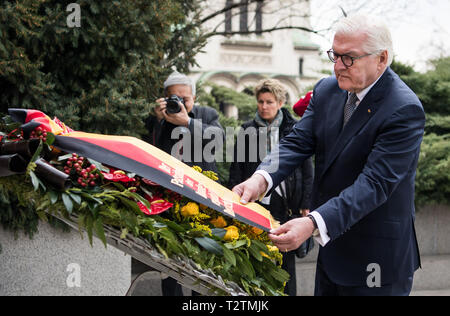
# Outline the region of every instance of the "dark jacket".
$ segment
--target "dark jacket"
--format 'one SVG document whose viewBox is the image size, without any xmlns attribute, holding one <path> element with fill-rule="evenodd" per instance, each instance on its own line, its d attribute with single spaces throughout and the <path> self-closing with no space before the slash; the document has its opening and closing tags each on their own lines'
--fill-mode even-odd
<svg viewBox="0 0 450 316">
<path fill-rule="evenodd" d="M 284 166 L 273 172 L 269 172 L 275 187 L 306 159 L 315 154 L 315 177 L 312 204 L 312 210 L 317 211 L 324 219 L 331 241 L 320 249 L 318 260 L 330 281 L 343 286 L 366 286 L 372 264 L 376 264 L 380 267 L 382 285 L 389 284 L 411 277 L 420 264 L 420 259 L 414 225 L 415 212 L 414 199 L 415 178 L 425 123 L 424 110 L 417 96 L 389 67 L 357 107 L 347 124 L 343 128 L 343 111 L 348 95 L 347 91 L 341 90 L 334 76 L 320 81 L 316 86 L 311 101 L 303 118 L 281 142 L 278 152 L 273 152 L 277 164 Z M 267 158 L 259 168 L 264 169 L 269 165 L 271 156 Z"/>
<path fill-rule="evenodd" d="M 215 140 L 215 136 L 211 137 L 205 135 L 205 130 L 208 134 L 215 135 L 220 135 L 223 141 L 224 136 L 223 129 L 219 122 L 219 116 L 216 110 L 208 107 L 194 106 L 191 112 L 188 114 L 191 119 L 189 127 L 183 129 L 187 136 L 186 140 L 190 143 L 190 148 L 184 148 L 182 140 L 186 136 L 177 134 L 174 140 L 172 137 L 172 133 L 178 126 L 172 124 L 163 120 L 160 123 L 155 116 L 150 116 L 146 119 L 145 123 L 148 134 L 143 135 L 143 140 L 170 154 L 174 151 L 182 153 L 180 156 L 174 155 L 185 163 L 190 166 L 198 166 L 205 170 L 217 172 L 217 169 L 214 157 L 209 158 L 204 155 L 204 150 L 206 145 Z M 222 141 L 217 144 L 222 145 Z"/>
<path fill-rule="evenodd" d="M 310 158 L 293 172 L 285 181 L 286 187 L 286 192 L 283 192 L 283 199 L 276 197 L 272 197 L 270 206 L 263 205 L 269 209 L 274 217 L 282 223 L 289 220 L 288 214 L 289 210 L 298 216 L 301 209 L 309 209 L 314 176 L 312 159 Z M 257 153 L 257 159 L 253 159 L 250 150 L 250 144 L 255 144 L 255 136 L 256 138 L 256 146 L 252 148 L 258 153 L 264 144 L 260 144 L 260 136 L 258 132 L 256 135 L 246 135 L 245 140 L 245 157 L 244 162 L 238 162 L 238 154 L 237 150 L 238 142 L 236 142 L 234 152 L 234 161 L 230 167 L 230 176 L 228 186 L 230 189 L 251 177 L 261 162 L 261 157 Z M 290 132 L 292 128 L 297 122 L 291 115 L 287 109 L 282 108 L 283 116 L 283 121 L 280 127 L 279 134 L 280 140 Z M 241 126 L 242 130 L 250 131 L 249 127 L 258 131 L 259 127 L 254 119 L 245 123 Z"/>
</svg>

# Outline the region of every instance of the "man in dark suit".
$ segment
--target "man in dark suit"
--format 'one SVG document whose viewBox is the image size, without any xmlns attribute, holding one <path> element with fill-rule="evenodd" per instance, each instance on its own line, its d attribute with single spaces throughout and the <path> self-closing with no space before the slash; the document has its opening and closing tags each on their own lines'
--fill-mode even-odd
<svg viewBox="0 0 450 316">
<path fill-rule="evenodd" d="M 219 122 L 219 115 L 216 110 L 212 108 L 195 105 L 196 93 L 195 85 L 190 78 L 185 75 L 174 71 L 164 83 L 164 89 L 166 97 L 176 96 L 183 101 L 179 103 L 179 112 L 175 113 L 170 113 L 167 109 L 167 105 L 166 98 L 161 98 L 156 101 L 157 105 L 154 109 L 154 113 L 147 118 L 145 122 L 148 134 L 143 135 L 143 139 L 153 145 L 177 158 L 190 166 L 198 166 L 205 170 L 217 172 L 215 149 L 220 149 L 223 144 L 224 134 L 223 128 Z M 204 151 L 206 146 L 212 150 L 210 152 Z"/>
<path fill-rule="evenodd" d="M 204 170 L 218 172 L 215 159 L 215 149 L 220 149 L 220 145 L 223 145 L 224 134 L 223 129 L 219 122 L 219 114 L 212 108 L 199 106 L 195 105 L 196 93 L 196 87 L 189 77 L 176 71 L 175 70 L 167 79 L 164 83 L 165 98 L 156 99 L 157 105 L 154 109 L 154 113 L 147 118 L 145 122 L 148 134 L 143 136 L 144 140 L 177 158 L 190 166 L 198 166 Z M 166 278 L 162 280 L 162 290 L 163 296 L 183 296 L 182 287 L 174 278 Z M 168 110 L 167 98 L 174 96 L 183 101 L 178 101 L 179 108 L 178 112 L 173 113 Z M 208 146 L 211 150 L 209 152 L 204 149 Z M 137 262 L 135 266 L 140 266 Z"/>
<path fill-rule="evenodd" d="M 412 287 L 413 274 L 421 264 L 414 226 L 414 189 L 416 169 L 424 130 L 425 118 L 423 108 L 417 97 L 389 67 L 392 61 L 393 52 L 390 32 L 383 23 L 369 16 L 353 16 L 342 20 L 337 27 L 332 49 L 327 53 L 335 65 L 335 75 L 320 81 L 315 87 L 312 99 L 303 119 L 296 124 L 291 134 L 285 137 L 277 150 L 267 157 L 253 176 L 233 189 L 241 198 L 242 203 L 253 201 L 268 193 L 306 159 L 315 154 L 315 175 L 311 216 L 293 220 L 271 232 L 271 239 L 282 252 L 294 249 L 313 234 L 321 246 L 318 258 L 315 289 L 315 295 L 409 295 Z"/>
</svg>

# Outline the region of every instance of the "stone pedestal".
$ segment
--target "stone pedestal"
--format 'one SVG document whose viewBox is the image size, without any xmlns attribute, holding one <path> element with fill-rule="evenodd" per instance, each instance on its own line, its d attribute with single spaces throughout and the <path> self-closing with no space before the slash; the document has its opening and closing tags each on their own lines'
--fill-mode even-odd
<svg viewBox="0 0 450 316">
<path fill-rule="evenodd" d="M 0 225 L 0 242 L 2 246 L 2 252 L 0 256 L 0 296 L 28 295 L 33 296 L 44 295 L 55 296 L 85 296 L 89 295 L 102 296 L 121 296 L 125 295 L 131 283 L 131 257 L 110 246 L 105 248 L 102 242 L 94 238 L 94 244 L 92 248 L 86 235 L 82 238 L 79 232 L 72 230 L 67 234 L 44 223 L 39 225 L 39 232 L 32 240 L 20 233 L 17 241 L 11 231 L 5 231 Z"/>
</svg>

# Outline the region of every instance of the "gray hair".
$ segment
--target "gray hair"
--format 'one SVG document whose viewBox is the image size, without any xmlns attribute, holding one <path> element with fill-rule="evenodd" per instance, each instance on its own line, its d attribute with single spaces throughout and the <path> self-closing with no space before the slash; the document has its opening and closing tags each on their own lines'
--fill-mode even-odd
<svg viewBox="0 0 450 316">
<path fill-rule="evenodd" d="M 344 18 L 339 22 L 335 28 L 335 34 L 350 35 L 362 32 L 367 35 L 367 39 L 362 48 L 367 53 L 375 53 L 380 54 L 383 50 L 388 52 L 388 65 L 389 67 L 392 63 L 394 55 L 393 43 L 391 33 L 386 24 L 380 19 L 367 15 L 358 14 Z"/>
<path fill-rule="evenodd" d="M 193 96 L 196 96 L 196 87 L 194 82 L 188 77 L 187 76 L 176 71 L 174 71 L 167 79 L 164 83 L 164 89 L 165 93 L 167 93 L 167 89 L 171 86 L 176 85 L 184 85 L 191 86 Z"/>
</svg>

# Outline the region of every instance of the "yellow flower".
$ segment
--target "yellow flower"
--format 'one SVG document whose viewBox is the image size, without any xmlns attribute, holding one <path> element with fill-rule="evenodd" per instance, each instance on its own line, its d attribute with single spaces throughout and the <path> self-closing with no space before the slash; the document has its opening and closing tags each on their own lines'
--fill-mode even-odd
<svg viewBox="0 0 450 316">
<path fill-rule="evenodd" d="M 199 208 L 198 204 L 191 202 L 189 202 L 189 203 L 182 207 L 181 209 L 181 213 L 184 217 L 188 217 L 198 215 L 199 213 Z"/>
<path fill-rule="evenodd" d="M 280 250 L 275 246 L 267 245 L 268 250 L 271 252 L 277 252 Z"/>
<path fill-rule="evenodd" d="M 227 231 L 224 237 L 222 238 L 226 241 L 233 241 L 238 239 L 239 237 L 239 231 L 237 227 L 235 226 L 230 226 L 225 228 L 226 232 Z"/>
<path fill-rule="evenodd" d="M 192 168 L 198 172 L 201 173 L 203 172 L 202 168 L 198 166 L 193 166 Z"/>
<path fill-rule="evenodd" d="M 208 206 L 204 205 L 205 204 L 200 204 L 200 210 L 205 211 L 208 209 Z"/>
<path fill-rule="evenodd" d="M 260 251 L 260 254 L 264 257 L 269 258 L 267 259 L 272 259 L 268 254 L 262 251 Z"/>
<path fill-rule="evenodd" d="M 219 228 L 223 228 L 227 226 L 227 222 L 226 221 L 222 216 L 218 216 L 217 218 L 210 221 L 210 222 L 214 227 Z"/>
<path fill-rule="evenodd" d="M 257 235 L 261 235 L 264 231 L 263 230 L 256 227 L 252 227 L 252 232 Z"/>
</svg>

